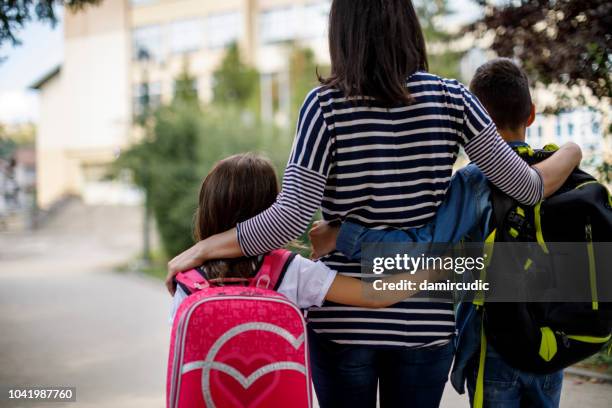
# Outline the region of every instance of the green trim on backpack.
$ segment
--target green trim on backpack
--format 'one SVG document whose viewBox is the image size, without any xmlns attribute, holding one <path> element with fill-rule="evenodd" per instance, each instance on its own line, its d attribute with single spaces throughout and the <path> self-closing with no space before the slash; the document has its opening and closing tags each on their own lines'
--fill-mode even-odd
<svg viewBox="0 0 612 408">
<path fill-rule="evenodd" d="M 578 185 L 578 186 L 575 187 L 575 189 L 579 189 L 587 185 L 594 184 L 599 184 L 599 182 L 595 180 L 591 180 L 593 181 L 588 181 Z"/>
<path fill-rule="evenodd" d="M 586 343 L 594 344 L 603 343 L 601 344 L 606 343 L 611 339 L 612 339 L 612 335 L 609 335 L 605 337 L 586 336 L 576 335 L 567 335 L 566 337 L 573 340 Z"/>
<path fill-rule="evenodd" d="M 544 360 L 548 362 L 553 359 L 557 352 L 557 343 L 556 338 L 554 333 L 550 327 L 540 327 L 541 335 L 542 335 L 541 340 L 539 352 L 540 357 Z"/>
<path fill-rule="evenodd" d="M 543 148 L 544 151 L 549 152 L 557 152 L 555 151 L 559 150 L 559 146 L 553 143 L 552 143 L 545 145 Z"/>
<path fill-rule="evenodd" d="M 592 301 L 592 306 L 593 310 L 599 310 L 598 296 L 597 285 L 597 281 L 596 264 L 594 251 L 592 237 L 592 228 L 591 224 L 585 224 L 585 232 L 587 243 L 587 248 L 589 268 L 589 274 L 590 286 Z"/>
<path fill-rule="evenodd" d="M 490 264 L 493 254 L 494 245 L 496 234 L 496 229 L 492 229 L 494 230 L 489 234 L 485 240 L 484 245 L 484 263 L 484 267 L 481 273 L 480 279 L 484 282 L 486 281 L 486 269 Z M 477 306 L 482 306 L 484 303 L 484 295 L 482 291 L 480 291 L 474 296 L 473 304 Z"/>
<path fill-rule="evenodd" d="M 519 146 L 516 148 L 516 152 L 520 155 L 527 155 L 531 157 L 532 156 L 536 153 L 534 151 L 531 147 L 527 146 Z"/>
<path fill-rule="evenodd" d="M 536 238 L 537 241 L 540 246 L 545 254 L 549 254 L 547 246 L 544 240 L 543 235 L 541 221 L 541 207 L 542 201 L 534 207 L 534 215 Z"/>
</svg>

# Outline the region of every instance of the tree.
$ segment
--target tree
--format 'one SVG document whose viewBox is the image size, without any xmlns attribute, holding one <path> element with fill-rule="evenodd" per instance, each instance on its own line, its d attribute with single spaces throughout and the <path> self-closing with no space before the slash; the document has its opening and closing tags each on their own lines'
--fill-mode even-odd
<svg viewBox="0 0 612 408">
<path fill-rule="evenodd" d="M 115 163 L 117 173 L 124 169 L 130 170 L 134 183 L 144 191 L 147 198 L 145 205 L 149 206 L 157 225 L 163 248 L 168 256 L 174 256 L 193 244 L 192 226 L 194 213 L 197 206 L 198 188 L 203 178 L 217 161 L 233 154 L 249 151 L 267 151 L 278 168 L 284 164 L 289 151 L 291 139 L 260 123 L 246 120 L 239 106 L 223 105 L 201 106 L 193 88 L 194 78 L 185 71 L 177 77 L 175 94 L 171 103 L 156 109 L 143 125 L 145 134 L 144 138 L 124 152 Z"/>
<path fill-rule="evenodd" d="M 234 43 L 227 50 L 226 54 L 219 67 L 213 72 L 213 103 L 224 105 L 234 105 L 245 108 L 256 94 L 259 80 L 259 76 L 256 70 L 243 63 L 238 45 Z"/>
<path fill-rule="evenodd" d="M 451 44 L 456 38 L 456 34 L 453 34 L 441 26 L 441 19 L 452 14 L 448 0 L 416 0 L 414 3 L 424 34 L 429 49 L 428 58 L 429 58 L 430 72 L 448 78 L 458 78 L 460 74 L 459 69 L 459 63 L 464 54 L 462 50 L 453 50 Z"/>
<path fill-rule="evenodd" d="M 300 108 L 306 96 L 313 88 L 319 84 L 317 74 L 324 76 L 329 72 L 328 67 L 322 68 L 317 66 L 314 53 L 310 48 L 305 48 L 295 44 L 291 44 L 289 51 L 289 82 L 291 99 L 290 114 L 290 123 L 296 123 Z"/>
<path fill-rule="evenodd" d="M 493 33 L 494 38 L 491 47 L 498 55 L 516 58 L 522 62 L 525 69 L 534 80 L 545 84 L 558 83 L 570 87 L 576 85 L 588 87 L 597 98 L 612 98 L 612 51 L 612 3 L 608 0 L 524 0 L 499 5 L 489 0 L 474 0 L 485 7 L 485 16 L 467 29 L 481 36 L 486 33 Z"/>
<path fill-rule="evenodd" d="M 10 41 L 13 46 L 21 44 L 17 36 L 17 31 L 23 28 L 25 24 L 35 18 L 41 21 L 55 25 L 57 22 L 56 6 L 63 5 L 74 11 L 79 10 L 89 5 L 99 4 L 100 0 L 72 0 L 68 1 L 58 0 L 0 0 L 0 45 L 6 41 Z"/>
</svg>

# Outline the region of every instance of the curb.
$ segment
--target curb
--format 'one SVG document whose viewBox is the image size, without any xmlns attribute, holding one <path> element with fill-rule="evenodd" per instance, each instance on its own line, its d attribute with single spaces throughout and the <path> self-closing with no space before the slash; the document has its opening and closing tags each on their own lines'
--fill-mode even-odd
<svg viewBox="0 0 612 408">
<path fill-rule="evenodd" d="M 565 373 L 580 377 L 597 379 L 605 382 L 612 383 L 612 375 L 610 374 L 597 372 L 586 369 L 575 367 L 569 367 L 563 371 L 565 371 Z"/>
</svg>

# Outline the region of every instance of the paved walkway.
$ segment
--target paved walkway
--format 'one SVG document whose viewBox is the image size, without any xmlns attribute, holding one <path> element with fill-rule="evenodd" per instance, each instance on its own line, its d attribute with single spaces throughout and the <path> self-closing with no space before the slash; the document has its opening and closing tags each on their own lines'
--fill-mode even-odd
<svg viewBox="0 0 612 408">
<path fill-rule="evenodd" d="M 168 318 L 169 297 L 158 282 L 145 278 L 113 272 L 114 267 L 137 254 L 140 241 L 140 212 L 137 208 L 85 207 L 75 203 L 68 207 L 43 229 L 32 235 L 0 235 L 0 374 L 0 385 L 61 385 L 77 387 L 77 404 L 68 403 L 66 407 L 164 407 L 166 363 L 169 333 Z"/>
<path fill-rule="evenodd" d="M 141 226 L 140 212 L 134 208 L 108 207 L 87 207 L 73 203 L 36 234 L 0 235 L 0 385 L 68 385 L 77 387 L 77 404 L 66 404 L 65 407 L 104 408 L 155 408 L 164 406 L 166 364 L 169 330 L 168 322 L 169 298 L 161 283 L 147 278 L 113 272 L 114 266 L 132 258 L 139 250 Z M 571 379 L 566 379 L 562 407 L 600 408 L 612 406 L 612 386 L 587 383 L 579 384 Z M 441 406 L 466 408 L 467 401 L 448 388 Z M 0 407 L 32 406 L 36 405 L 9 405 L 0 401 Z M 59 407 L 45 403 L 36 406 Z"/>
</svg>

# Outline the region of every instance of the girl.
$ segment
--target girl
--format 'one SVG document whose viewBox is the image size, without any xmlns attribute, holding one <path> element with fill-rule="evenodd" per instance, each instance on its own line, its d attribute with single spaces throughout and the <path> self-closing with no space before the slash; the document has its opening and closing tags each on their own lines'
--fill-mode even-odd
<svg viewBox="0 0 612 408">
<path fill-rule="evenodd" d="M 429 74 L 424 37 L 413 4 L 408 0 L 333 0 L 329 28 L 329 46 L 331 57 L 331 75 L 309 93 L 300 112 L 296 137 L 284 176 L 282 192 L 270 207 L 226 232 L 205 239 L 171 261 L 166 283 L 172 292 L 174 275 L 212 259 L 254 256 L 285 245 L 305 232 L 313 216 L 321 206 L 324 221 L 353 221 L 363 226 L 380 229 L 405 229 L 422 226 L 432 220 L 445 195 L 460 146 L 490 181 L 508 195 L 527 205 L 532 205 L 554 192 L 581 160 L 581 152 L 574 143 L 564 146 L 548 160 L 530 167 L 505 144 L 486 111 L 477 100 L 461 83 Z M 452 338 L 455 331 L 452 304 L 411 300 L 375 311 L 340 306 L 330 302 L 308 312 L 309 338 L 315 388 L 321 407 L 375 407 L 378 388 L 381 406 L 429 408 L 439 405 L 453 357 Z M 346 276 L 360 277 L 360 265 L 337 251 L 321 259 L 326 265 Z"/>
<path fill-rule="evenodd" d="M 270 162 L 253 154 L 248 153 L 233 156 L 219 162 L 204 180 L 201 187 L 195 221 L 195 239 L 200 241 L 228 229 L 266 209 L 273 204 L 279 192 L 276 173 Z M 362 307 L 376 308 L 389 306 L 411 295 L 410 291 L 375 291 L 372 287 L 357 279 L 339 275 L 321 262 L 314 262 L 297 254 L 291 262 L 282 278 L 278 291 L 301 308 L 321 305 L 325 299 L 338 303 Z M 221 261 L 209 261 L 204 266 L 208 280 L 219 280 L 235 278 L 247 279 L 256 275 L 262 256 L 254 256 Z M 426 279 L 436 280 L 442 277 L 441 273 L 434 271 L 430 273 L 423 271 L 413 275 L 401 274 L 385 279 L 385 282 L 397 282 L 403 279 L 409 279 L 417 284 Z M 176 290 L 173 303 L 172 318 L 187 295 L 179 286 Z"/>
</svg>

